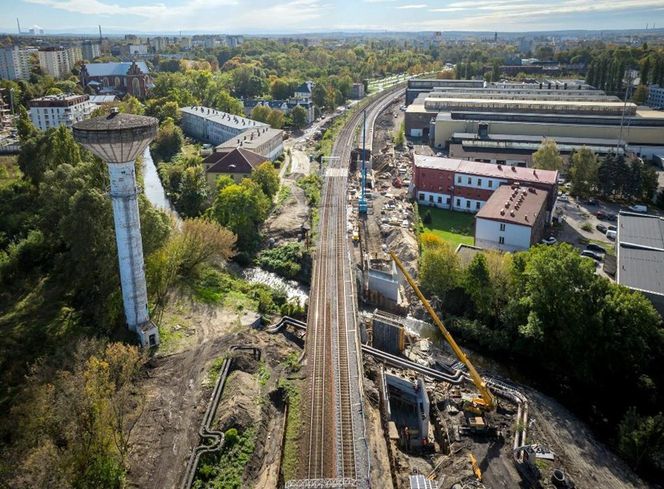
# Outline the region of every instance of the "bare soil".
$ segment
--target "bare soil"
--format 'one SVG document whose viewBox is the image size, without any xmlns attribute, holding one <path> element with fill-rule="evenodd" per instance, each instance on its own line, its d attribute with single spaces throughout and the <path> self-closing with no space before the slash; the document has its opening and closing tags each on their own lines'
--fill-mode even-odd
<svg viewBox="0 0 664 489">
<path fill-rule="evenodd" d="M 279 377 L 280 365 L 292 346 L 279 335 L 273 335 L 248 328 L 248 324 L 255 319 L 255 315 L 239 316 L 237 312 L 200 304 L 181 298 L 171 301 L 161 322 L 170 332 L 165 349 L 167 354 L 159 354 L 150 360 L 144 385 L 147 398 L 144 412 L 132 434 L 133 444 L 129 459 L 128 487 L 147 489 L 178 488 L 192 449 L 198 444 L 198 432 L 211 392 L 209 373 L 213 361 L 224 356 L 232 344 L 253 344 L 263 348 L 265 362 L 272 371 L 265 389 L 274 390 Z M 247 470 L 256 475 L 256 480 L 274 481 L 278 473 L 283 415 L 275 403 L 269 400 L 260 407 L 253 390 L 239 389 L 242 396 L 233 398 L 233 388 L 229 382 L 229 401 L 218 409 L 220 425 L 224 427 L 233 423 L 242 424 L 259 420 L 255 456 Z M 233 372 L 237 379 L 255 375 L 242 372 Z M 276 485 L 262 485 L 257 487 L 276 487 Z M 250 406 L 257 406 L 256 410 L 250 410 Z"/>
</svg>

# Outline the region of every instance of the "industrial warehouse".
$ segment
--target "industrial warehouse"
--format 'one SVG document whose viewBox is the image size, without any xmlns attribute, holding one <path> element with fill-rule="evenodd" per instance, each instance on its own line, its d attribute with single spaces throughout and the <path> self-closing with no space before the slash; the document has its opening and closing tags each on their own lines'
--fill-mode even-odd
<svg viewBox="0 0 664 489">
<path fill-rule="evenodd" d="M 522 84 L 482 83 L 483 87 L 462 88 L 451 84 L 442 84 L 435 80 L 427 86 L 422 82 L 409 90 L 415 97 L 407 108 L 405 120 L 407 135 L 432 144 L 436 148 L 450 151 L 450 155 L 471 159 L 526 165 L 534 149 L 533 138 L 560 139 L 567 152 L 586 146 L 594 147 L 604 154 L 612 147 L 623 152 L 626 148 L 646 158 L 661 152 L 664 148 L 661 135 L 664 130 L 664 113 L 645 107 L 637 107 L 633 102 L 625 102 L 579 82 L 571 81 L 552 85 L 541 83 Z"/>
</svg>

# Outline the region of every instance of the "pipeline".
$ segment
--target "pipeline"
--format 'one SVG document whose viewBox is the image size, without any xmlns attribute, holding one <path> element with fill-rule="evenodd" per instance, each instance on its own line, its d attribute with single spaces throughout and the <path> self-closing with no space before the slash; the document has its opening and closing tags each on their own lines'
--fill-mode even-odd
<svg viewBox="0 0 664 489">
<path fill-rule="evenodd" d="M 204 453 L 212 453 L 218 451 L 222 448 L 224 440 L 224 432 L 212 429 L 211 425 L 215 417 L 219 402 L 228 376 L 233 362 L 233 356 L 228 356 L 224 360 L 219 376 L 215 384 L 209 403 L 199 430 L 199 435 L 202 441 L 193 450 L 187 466 L 181 489 L 191 489 L 200 458 Z M 229 349 L 230 353 L 240 350 L 251 351 L 255 359 L 260 360 L 261 354 L 261 350 L 257 347 L 242 345 L 232 345 Z"/>
</svg>

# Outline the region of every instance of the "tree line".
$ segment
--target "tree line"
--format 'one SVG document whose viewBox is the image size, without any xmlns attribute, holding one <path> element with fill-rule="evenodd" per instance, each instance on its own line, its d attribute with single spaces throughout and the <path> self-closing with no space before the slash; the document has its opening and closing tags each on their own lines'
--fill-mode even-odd
<svg viewBox="0 0 664 489">
<path fill-rule="evenodd" d="M 664 357 L 664 331 L 661 317 L 645 296 L 596 275 L 594 264 L 570 245 L 536 246 L 525 252 L 510 254 L 494 252 L 479 253 L 464 268 L 450 246 L 431 233 L 423 233 L 421 237 L 422 251 L 420 267 L 420 280 L 423 290 L 434 298 L 454 333 L 481 351 L 520 366 L 539 387 L 560 397 L 588 418 L 594 426 L 605 434 L 635 468 L 664 474 L 664 417 L 661 412 L 664 399 L 664 376 L 660 367 Z"/>
</svg>

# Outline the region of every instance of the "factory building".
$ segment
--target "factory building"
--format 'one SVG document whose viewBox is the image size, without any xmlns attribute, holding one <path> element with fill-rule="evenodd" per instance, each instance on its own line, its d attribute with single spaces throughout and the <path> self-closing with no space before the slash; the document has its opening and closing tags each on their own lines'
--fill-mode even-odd
<svg viewBox="0 0 664 489">
<path fill-rule="evenodd" d="M 504 251 L 515 251 L 526 250 L 543 239 L 546 220 L 547 191 L 531 187 L 524 187 L 515 185 L 503 185 L 496 190 L 478 212 L 475 217 L 475 246 L 486 249 L 490 248 Z"/>
<path fill-rule="evenodd" d="M 532 187 L 547 193 L 546 206 L 547 214 L 551 212 L 555 204 L 557 192 L 558 171 L 538 170 L 508 165 L 484 163 L 450 158 L 426 156 L 416 154 L 414 158 L 412 191 L 413 198 L 421 205 L 474 213 L 480 210 L 500 186 L 517 184 Z"/>
<path fill-rule="evenodd" d="M 517 158 L 474 155 L 475 151 L 462 152 L 458 145 L 503 148 L 499 151 L 487 151 L 491 153 L 509 152 L 504 149 L 519 147 L 519 153 L 525 154 L 533 140 L 519 140 L 517 136 L 548 137 L 567 146 L 569 150 L 584 146 L 596 146 L 600 154 L 607 152 L 612 145 L 619 149 L 634 151 L 641 156 L 648 157 L 661 152 L 664 146 L 660 136 L 664 130 L 664 113 L 627 103 L 581 84 L 567 83 L 556 89 L 542 84 L 528 84 L 519 85 L 496 84 L 481 88 L 435 87 L 430 91 L 420 93 L 408 107 L 405 116 L 406 131 L 408 136 L 422 139 L 441 149 L 449 148 L 456 157 L 479 159 L 485 161 L 497 160 L 524 162 L 524 157 Z M 471 135 L 480 135 L 482 125 L 486 129 L 485 134 L 491 134 L 491 141 L 480 141 Z"/>
</svg>

